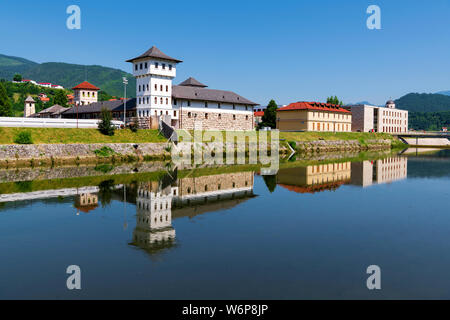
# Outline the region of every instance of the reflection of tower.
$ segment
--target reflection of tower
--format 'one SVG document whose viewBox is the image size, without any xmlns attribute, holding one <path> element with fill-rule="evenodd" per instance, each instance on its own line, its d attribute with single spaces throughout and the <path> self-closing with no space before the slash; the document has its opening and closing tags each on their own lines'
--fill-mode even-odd
<svg viewBox="0 0 450 320">
<path fill-rule="evenodd" d="M 136 202 L 137 214 L 136 218 L 137 222 L 136 228 L 133 234 L 133 244 L 152 252 L 156 252 L 172 246 L 175 238 L 175 231 L 172 226 L 172 198 L 177 195 L 178 191 L 177 187 L 168 186 L 163 189 L 159 186 L 157 182 L 142 183 L 138 189 L 138 193 Z"/>
<path fill-rule="evenodd" d="M 81 193 L 76 196 L 75 201 L 75 207 L 79 210 L 83 212 L 87 213 L 90 211 L 95 209 L 98 205 L 98 195 L 94 193 Z"/>
</svg>

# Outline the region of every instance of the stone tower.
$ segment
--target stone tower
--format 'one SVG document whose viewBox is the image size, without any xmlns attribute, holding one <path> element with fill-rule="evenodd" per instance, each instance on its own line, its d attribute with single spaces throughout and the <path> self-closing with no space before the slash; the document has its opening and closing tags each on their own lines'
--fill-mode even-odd
<svg viewBox="0 0 450 320">
<path fill-rule="evenodd" d="M 25 101 L 24 110 L 24 117 L 29 117 L 34 114 L 35 114 L 35 100 L 30 96 L 28 96 Z"/>
<path fill-rule="evenodd" d="M 176 76 L 176 65 L 182 61 L 171 57 L 165 54 L 155 47 L 153 47 L 138 57 L 126 61 L 133 64 L 133 74 L 136 78 L 136 115 L 141 123 L 141 119 L 148 119 L 152 116 L 167 116 L 173 119 L 178 119 L 178 113 L 172 109 L 172 81 Z"/>
</svg>

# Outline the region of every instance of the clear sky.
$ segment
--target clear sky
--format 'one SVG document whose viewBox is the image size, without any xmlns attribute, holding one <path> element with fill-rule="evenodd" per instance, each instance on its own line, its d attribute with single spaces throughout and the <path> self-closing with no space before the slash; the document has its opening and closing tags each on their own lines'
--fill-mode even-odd
<svg viewBox="0 0 450 320">
<path fill-rule="evenodd" d="M 0 53 L 22 57 L 38 62 L 64 62 L 82 64 L 95 64 L 118 68 L 131 72 L 131 67 L 125 60 L 139 55 L 154 45 L 167 54 L 184 61 L 179 67 L 175 85 L 191 75 L 212 88 L 234 91 L 261 104 L 266 104 L 272 97 L 279 105 L 302 100 L 311 101 L 325 101 L 327 96 L 336 95 L 346 103 L 368 100 L 373 103 L 382 104 L 390 97 L 397 98 L 409 92 L 435 92 L 450 89 L 450 0 L 374 0 L 370 1 L 352 0 L 317 0 L 275 1 L 255 0 L 198 1 L 194 0 L 142 1 L 70 0 L 20 1 L 4 0 L 0 2 Z M 377 4 L 381 9 L 381 30 L 369 30 L 366 25 L 368 5 Z M 74 3 L 81 8 L 81 30 L 68 30 L 66 8 Z"/>
</svg>

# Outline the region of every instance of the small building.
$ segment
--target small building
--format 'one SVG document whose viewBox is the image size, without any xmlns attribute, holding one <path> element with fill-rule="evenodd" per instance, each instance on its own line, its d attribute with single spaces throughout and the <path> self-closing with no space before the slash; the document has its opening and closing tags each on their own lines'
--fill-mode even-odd
<svg viewBox="0 0 450 320">
<path fill-rule="evenodd" d="M 35 100 L 30 96 L 28 96 L 25 101 L 24 110 L 24 117 L 29 117 L 34 114 L 35 114 Z"/>
<path fill-rule="evenodd" d="M 262 117 L 264 116 L 264 111 L 255 111 L 254 114 L 254 122 L 256 128 L 262 121 Z"/>
<path fill-rule="evenodd" d="M 105 109 L 111 112 L 113 120 L 123 120 L 124 104 L 125 100 L 114 100 L 112 101 L 102 101 L 93 103 L 86 105 L 77 105 L 68 109 L 62 113 L 62 118 L 96 119 L 100 119 L 102 109 Z M 127 118 L 130 119 L 136 116 L 136 98 L 127 98 L 126 101 L 126 106 Z"/>
<path fill-rule="evenodd" d="M 52 84 L 50 83 L 39 82 L 38 85 L 44 87 L 51 88 L 52 86 Z"/>
<path fill-rule="evenodd" d="M 74 104 L 77 105 L 87 105 L 92 103 L 96 103 L 98 100 L 98 91 L 101 89 L 97 87 L 86 81 L 85 81 L 72 88 L 74 92 Z"/>
<path fill-rule="evenodd" d="M 69 109 L 56 104 L 51 107 L 45 109 L 41 111 L 34 115 L 34 117 L 43 118 L 62 118 L 62 114 Z"/>
<path fill-rule="evenodd" d="M 340 106 L 326 103 L 312 102 L 297 102 L 278 109 L 276 122 L 277 128 L 281 131 L 313 131 L 336 132 L 351 132 L 352 128 L 352 113 Z"/>
<path fill-rule="evenodd" d="M 353 116 L 352 125 L 353 131 L 362 132 L 373 132 L 396 133 L 408 132 L 408 111 L 404 110 L 396 109 L 395 102 L 389 99 L 386 103 L 385 107 L 373 106 L 364 104 L 347 106 L 346 108 L 352 112 Z"/>
</svg>

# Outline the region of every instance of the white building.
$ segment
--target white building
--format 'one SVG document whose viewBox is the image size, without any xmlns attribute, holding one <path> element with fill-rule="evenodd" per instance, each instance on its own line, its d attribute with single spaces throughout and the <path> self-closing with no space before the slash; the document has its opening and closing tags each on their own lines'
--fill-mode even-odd
<svg viewBox="0 0 450 320">
<path fill-rule="evenodd" d="M 89 105 L 89 104 L 98 102 L 98 91 L 101 89 L 85 81 L 72 88 L 74 92 L 74 100 L 73 100 L 75 105 Z"/>
<path fill-rule="evenodd" d="M 193 78 L 189 78 L 177 86 L 173 86 L 172 82 L 176 75 L 177 64 L 182 62 L 163 53 L 157 47 L 153 47 L 141 55 L 127 61 L 133 63 L 133 74 L 136 78 L 136 113 L 140 121 L 155 116 L 166 116 L 170 118 L 171 125 L 177 128 L 194 129 L 194 123 L 201 122 L 203 129 L 253 130 L 253 107 L 257 104 L 231 91 L 207 89 L 205 85 Z"/>
<path fill-rule="evenodd" d="M 408 131 L 408 111 L 397 109 L 393 100 L 388 100 L 385 107 L 380 107 L 362 104 L 363 105 L 354 105 L 347 107 L 352 113 L 352 130 L 359 132 L 371 132 L 400 133 Z"/>
</svg>

